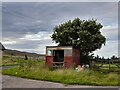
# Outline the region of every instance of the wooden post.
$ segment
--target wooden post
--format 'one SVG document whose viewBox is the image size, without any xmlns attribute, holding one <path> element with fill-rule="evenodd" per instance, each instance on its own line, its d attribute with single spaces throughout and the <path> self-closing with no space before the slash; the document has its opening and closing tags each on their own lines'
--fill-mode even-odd
<svg viewBox="0 0 120 90">
<path fill-rule="evenodd" d="M 92 69 L 92 61 L 91 58 L 89 64 L 90 62 L 90 69 Z"/>
<path fill-rule="evenodd" d="M 11 56 L 11 61 L 13 61 L 12 58 L 12 53 Z"/>
<path fill-rule="evenodd" d="M 110 69 L 110 59 L 109 61 L 109 71 Z"/>
</svg>

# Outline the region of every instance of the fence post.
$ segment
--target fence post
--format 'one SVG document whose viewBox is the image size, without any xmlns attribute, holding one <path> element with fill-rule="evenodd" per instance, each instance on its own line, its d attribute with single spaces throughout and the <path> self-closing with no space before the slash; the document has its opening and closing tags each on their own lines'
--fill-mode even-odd
<svg viewBox="0 0 120 90">
<path fill-rule="evenodd" d="M 13 62 L 12 57 L 12 53 L 11 55 L 11 59 Z"/>
<path fill-rule="evenodd" d="M 110 59 L 109 61 L 109 71 L 110 69 Z"/>
</svg>

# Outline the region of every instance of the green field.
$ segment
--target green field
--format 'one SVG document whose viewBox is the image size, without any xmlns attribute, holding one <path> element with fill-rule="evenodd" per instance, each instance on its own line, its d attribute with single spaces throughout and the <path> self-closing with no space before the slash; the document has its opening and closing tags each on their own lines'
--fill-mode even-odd
<svg viewBox="0 0 120 90">
<path fill-rule="evenodd" d="M 0 63 L 0 65 L 2 65 L 2 66 L 20 65 L 20 64 L 23 64 L 29 61 L 35 62 L 38 61 L 37 63 L 42 60 L 41 60 L 38 61 L 38 59 L 36 59 L 35 57 L 29 57 L 28 60 L 25 60 L 25 57 L 24 56 L 12 56 L 12 57 L 10 55 L 4 55 L 2 59 L 2 63 Z M 43 61 L 43 60 L 42 61 Z"/>
<path fill-rule="evenodd" d="M 3 70 L 2 73 L 6 75 L 16 76 L 18 77 L 34 79 L 39 80 L 48 81 L 57 82 L 65 84 L 72 84 L 83 85 L 87 85 L 104 86 L 118 86 L 118 74 L 117 72 L 105 73 L 104 73 L 100 71 L 86 70 L 79 72 L 78 72 L 74 69 L 54 69 L 45 67 L 45 63 L 42 59 L 41 61 L 29 60 L 19 59 L 17 57 L 15 62 L 13 61 L 8 61 L 8 63 L 5 63 L 6 60 L 10 60 L 6 58 L 9 58 L 7 57 L 3 57 L 5 58 L 4 65 L 11 65 L 16 64 L 18 65 L 13 68 L 7 69 L 8 70 Z"/>
<path fill-rule="evenodd" d="M 13 65 L 17 65 L 18 64 L 20 59 L 21 59 L 22 61 L 22 58 L 17 59 L 19 58 L 16 58 L 12 57 L 11 59 L 11 56 L 5 55 L 7 56 L 3 56 L 2 61 L 2 63 L 0 65 L 5 66 Z"/>
</svg>

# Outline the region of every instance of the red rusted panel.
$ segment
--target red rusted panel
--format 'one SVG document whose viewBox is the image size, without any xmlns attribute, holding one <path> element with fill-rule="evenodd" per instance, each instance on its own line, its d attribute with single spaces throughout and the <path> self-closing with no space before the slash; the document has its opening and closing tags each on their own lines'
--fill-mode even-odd
<svg viewBox="0 0 120 90">
<path fill-rule="evenodd" d="M 73 59 L 76 66 L 79 65 L 80 65 L 80 53 L 79 49 L 77 49 L 73 48 Z"/>
<path fill-rule="evenodd" d="M 80 65 L 80 58 L 78 57 L 73 57 L 75 65 L 78 66 L 76 65 Z"/>
<path fill-rule="evenodd" d="M 73 56 L 76 57 L 80 57 L 80 54 L 79 49 L 77 49 L 73 48 Z"/>
<path fill-rule="evenodd" d="M 53 56 L 46 56 L 46 62 L 45 62 L 47 66 L 52 66 L 53 58 Z"/>
<path fill-rule="evenodd" d="M 66 68 L 70 68 L 73 67 L 74 63 L 73 61 L 73 57 L 71 56 L 65 56 L 64 59 L 64 64 Z"/>
</svg>

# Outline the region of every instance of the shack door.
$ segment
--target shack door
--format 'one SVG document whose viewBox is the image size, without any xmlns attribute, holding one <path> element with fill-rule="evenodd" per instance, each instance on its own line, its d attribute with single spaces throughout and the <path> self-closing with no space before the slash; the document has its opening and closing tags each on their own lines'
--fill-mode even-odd
<svg viewBox="0 0 120 90">
<path fill-rule="evenodd" d="M 54 56 L 53 61 L 53 67 L 64 67 L 64 50 L 54 50 L 53 53 Z"/>
<path fill-rule="evenodd" d="M 64 62 L 64 50 L 53 50 L 53 53 L 54 57 L 53 62 Z"/>
</svg>

